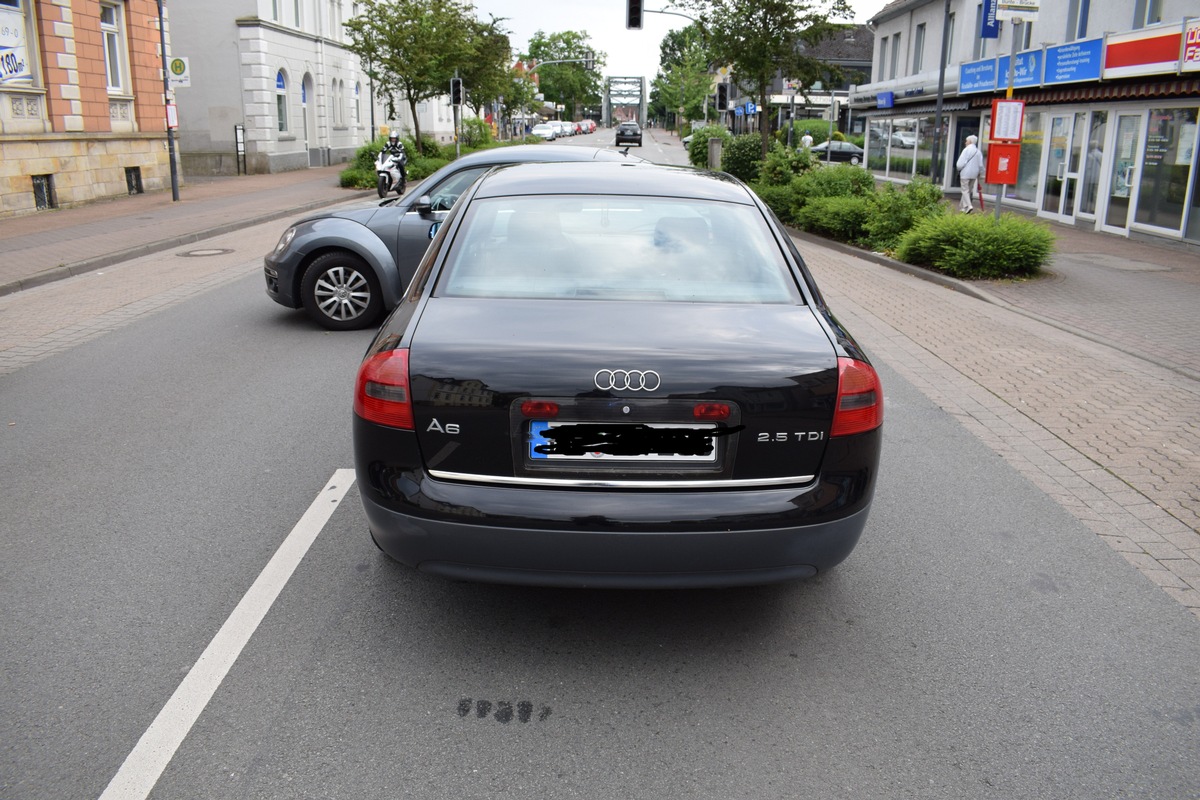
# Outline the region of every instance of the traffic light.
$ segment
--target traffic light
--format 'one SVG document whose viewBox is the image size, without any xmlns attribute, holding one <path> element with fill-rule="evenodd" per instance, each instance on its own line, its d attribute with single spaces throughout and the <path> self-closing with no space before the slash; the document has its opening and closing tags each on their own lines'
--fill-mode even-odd
<svg viewBox="0 0 1200 800">
<path fill-rule="evenodd" d="M 642 0 L 626 0 L 627 8 L 627 16 L 626 25 L 627 29 L 637 29 L 639 30 L 643 28 L 643 4 Z"/>
<path fill-rule="evenodd" d="M 463 83 L 461 78 L 456 77 L 451 79 L 451 105 L 460 106 L 464 104 L 463 89 Z"/>
<path fill-rule="evenodd" d="M 585 70 L 592 71 L 595 67 L 595 52 L 590 50 L 585 52 Z"/>
<path fill-rule="evenodd" d="M 716 107 L 718 111 L 728 111 L 728 96 L 729 84 L 721 82 L 717 84 L 717 92 Z"/>
</svg>

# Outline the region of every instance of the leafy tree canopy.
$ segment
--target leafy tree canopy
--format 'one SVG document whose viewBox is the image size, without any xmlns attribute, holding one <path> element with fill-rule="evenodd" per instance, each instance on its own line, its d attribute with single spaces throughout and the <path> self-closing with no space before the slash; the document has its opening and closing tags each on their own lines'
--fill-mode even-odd
<svg viewBox="0 0 1200 800">
<path fill-rule="evenodd" d="M 781 75 L 799 80 L 803 86 L 809 86 L 818 80 L 826 80 L 837 72 L 823 62 L 801 52 L 800 44 L 815 45 L 841 28 L 836 19 L 852 19 L 852 13 L 846 0 L 824 0 L 819 4 L 810 0 L 680 0 L 680 4 L 696 12 L 705 31 L 710 53 L 718 61 L 731 65 L 738 83 L 749 88 L 761 108 L 768 108 L 768 92 L 774 80 Z M 764 115 L 759 115 L 762 152 L 764 159 L 769 147 L 769 128 Z"/>
<path fill-rule="evenodd" d="M 601 87 L 600 69 L 605 65 L 606 54 L 596 51 L 589 41 L 587 31 L 567 31 L 548 34 L 538 30 L 530 40 L 528 58 L 538 63 L 568 59 L 584 59 L 590 51 L 594 54 L 595 69 L 589 71 L 583 63 L 556 64 L 537 69 L 540 90 L 548 102 L 562 103 L 566 108 L 565 113 L 573 119 L 577 118 L 577 110 L 583 105 L 596 105 L 600 103 Z"/>
</svg>

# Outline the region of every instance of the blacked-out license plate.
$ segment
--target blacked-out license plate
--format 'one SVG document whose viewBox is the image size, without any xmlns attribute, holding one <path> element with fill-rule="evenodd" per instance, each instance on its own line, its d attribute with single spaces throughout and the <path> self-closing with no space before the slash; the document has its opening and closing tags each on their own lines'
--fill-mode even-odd
<svg viewBox="0 0 1200 800">
<path fill-rule="evenodd" d="M 576 460 L 601 461 L 605 460 L 713 463 L 717 458 L 716 435 L 717 426 L 713 424 L 653 423 L 588 423 L 531 421 L 529 432 L 529 458 L 536 460 Z"/>
</svg>

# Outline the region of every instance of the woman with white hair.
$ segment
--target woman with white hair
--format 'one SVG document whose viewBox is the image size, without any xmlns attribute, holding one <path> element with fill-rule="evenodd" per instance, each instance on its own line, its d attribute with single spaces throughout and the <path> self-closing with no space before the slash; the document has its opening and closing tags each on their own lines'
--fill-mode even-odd
<svg viewBox="0 0 1200 800">
<path fill-rule="evenodd" d="M 956 163 L 960 176 L 962 191 L 960 199 L 960 212 L 968 214 L 973 211 L 972 198 L 976 193 L 979 179 L 983 166 L 983 156 L 977 145 L 978 137 L 970 134 L 966 139 L 966 145 L 962 151 Z"/>
</svg>

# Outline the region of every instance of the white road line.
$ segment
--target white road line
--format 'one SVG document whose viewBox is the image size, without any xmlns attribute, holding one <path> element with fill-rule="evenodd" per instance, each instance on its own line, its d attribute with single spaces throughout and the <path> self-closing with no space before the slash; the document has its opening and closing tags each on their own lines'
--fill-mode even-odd
<svg viewBox="0 0 1200 800">
<path fill-rule="evenodd" d="M 164 770 L 299 564 L 354 482 L 353 469 L 338 469 L 287 537 L 126 759 L 101 796 L 99 800 L 145 800 Z"/>
</svg>

